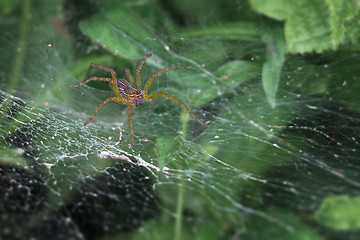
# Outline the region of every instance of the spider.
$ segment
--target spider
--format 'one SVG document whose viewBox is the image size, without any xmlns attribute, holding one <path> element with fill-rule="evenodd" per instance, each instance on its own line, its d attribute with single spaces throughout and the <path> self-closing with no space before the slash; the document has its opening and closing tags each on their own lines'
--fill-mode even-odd
<svg viewBox="0 0 360 240">
<path fill-rule="evenodd" d="M 153 105 L 152 98 L 162 97 L 166 97 L 172 101 L 176 103 L 189 112 L 194 119 L 204 126 L 206 125 L 201 121 L 190 111 L 188 107 L 172 96 L 166 93 L 153 93 L 149 94 L 147 93 L 156 76 L 160 74 L 175 68 L 180 68 L 185 69 L 192 68 L 192 66 L 186 67 L 175 65 L 169 67 L 164 69 L 159 70 L 152 75 L 147 82 L 143 90 L 141 90 L 141 81 L 140 72 L 147 58 L 152 56 L 153 50 L 151 53 L 144 56 L 138 67 L 136 72 L 136 76 L 137 88 L 135 88 L 134 80 L 128 68 L 125 68 L 124 71 L 126 75 L 129 80 L 129 82 L 124 79 L 116 78 L 116 74 L 114 70 L 94 63 L 91 63 L 83 82 L 76 85 L 70 85 L 70 87 L 78 87 L 83 85 L 91 81 L 105 81 L 111 83 L 115 96 L 116 97 L 110 97 L 108 98 L 100 104 L 98 106 L 91 117 L 89 119 L 84 125 L 87 125 L 95 116 L 99 109 L 103 107 L 107 102 L 113 101 L 119 104 L 125 104 L 127 108 L 129 117 L 130 126 L 132 141 L 132 145 L 134 145 L 133 123 L 132 121 L 131 106 L 135 107 L 142 104 L 144 100 L 148 100 Z M 111 78 L 98 77 L 94 77 L 88 78 L 93 67 L 95 67 L 111 73 Z"/>
</svg>

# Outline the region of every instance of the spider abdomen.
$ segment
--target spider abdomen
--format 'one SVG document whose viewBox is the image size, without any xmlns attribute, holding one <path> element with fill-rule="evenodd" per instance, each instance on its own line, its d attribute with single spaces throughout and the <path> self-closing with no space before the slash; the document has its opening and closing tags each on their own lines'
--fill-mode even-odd
<svg viewBox="0 0 360 240">
<path fill-rule="evenodd" d="M 131 87 L 130 83 L 127 81 L 123 79 L 117 79 L 117 84 L 118 88 L 120 91 L 121 92 L 126 90 Z"/>
</svg>

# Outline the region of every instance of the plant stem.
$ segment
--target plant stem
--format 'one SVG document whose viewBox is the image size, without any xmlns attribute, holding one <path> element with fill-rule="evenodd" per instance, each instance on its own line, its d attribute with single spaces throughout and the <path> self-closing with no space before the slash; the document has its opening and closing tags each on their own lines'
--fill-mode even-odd
<svg viewBox="0 0 360 240">
<path fill-rule="evenodd" d="M 26 44 L 28 33 L 29 20 L 31 12 L 31 0 L 23 0 L 22 9 L 22 13 L 19 32 L 19 37 L 18 44 L 15 55 L 14 62 L 11 73 L 8 87 L 8 91 L 12 92 L 17 88 L 19 80 L 20 75 L 22 71 L 24 61 L 24 57 L 26 50 Z"/>
<path fill-rule="evenodd" d="M 181 129 L 183 138 L 186 139 L 186 136 L 188 124 L 190 118 L 190 114 L 186 111 L 183 108 L 180 114 L 180 121 L 181 119 L 182 128 Z"/>
<path fill-rule="evenodd" d="M 183 180 L 181 180 L 179 185 L 178 187 L 177 206 L 176 212 L 175 231 L 175 235 L 174 239 L 176 240 L 180 240 L 181 238 L 182 221 L 183 209 L 184 191 L 185 186 L 183 182 Z"/>
<path fill-rule="evenodd" d="M 179 240 L 181 239 L 182 221 L 183 210 L 184 196 L 185 183 L 183 179 L 182 180 L 181 178 L 178 186 L 176 215 L 175 228 L 175 234 L 174 238 L 175 240 Z M 180 116 L 181 121 L 182 125 L 182 135 L 185 140 L 186 138 L 187 128 L 189 117 L 190 117 L 188 113 L 184 110 L 182 110 Z"/>
</svg>

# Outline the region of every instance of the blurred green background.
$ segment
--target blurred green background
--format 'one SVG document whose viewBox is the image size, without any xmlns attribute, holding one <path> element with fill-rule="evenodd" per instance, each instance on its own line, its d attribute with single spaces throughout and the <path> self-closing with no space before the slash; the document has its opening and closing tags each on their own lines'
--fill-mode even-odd
<svg viewBox="0 0 360 240">
<path fill-rule="evenodd" d="M 360 1 L 356 0 L 227 0 L 223 1 L 209 0 L 134 0 L 84 0 L 1 0 L 0 5 L 0 209 L 0 239 L 357 239 L 360 235 L 360 166 L 359 162 L 360 106 L 360 43 Z M 147 60 L 141 72 L 142 88 L 153 72 L 173 65 L 194 66 L 190 69 L 175 69 L 157 76 L 149 91 L 171 94 L 189 107 L 206 126 L 199 125 L 184 109 L 167 99 L 154 99 L 154 106 L 147 102 L 133 110 L 135 144 L 131 145 L 130 128 L 126 106 L 110 102 L 99 111 L 93 123 L 83 126 L 99 104 L 114 94 L 106 82 L 95 82 L 76 88 L 68 87 L 83 80 L 91 62 L 114 69 L 118 78 L 123 78 L 123 69 L 128 67 L 134 75 L 143 56 L 153 51 L 153 56 Z M 110 77 L 109 73 L 94 68 L 90 76 Z"/>
</svg>

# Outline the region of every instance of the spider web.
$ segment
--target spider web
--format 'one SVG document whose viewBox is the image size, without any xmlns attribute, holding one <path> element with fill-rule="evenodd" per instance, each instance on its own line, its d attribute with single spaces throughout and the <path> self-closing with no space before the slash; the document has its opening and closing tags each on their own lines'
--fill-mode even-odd
<svg viewBox="0 0 360 240">
<path fill-rule="evenodd" d="M 268 103 L 259 77 L 254 77 L 245 82 L 231 85 L 232 91 L 224 92 L 223 86 L 214 84 L 203 66 L 214 64 L 211 59 L 201 62 L 181 56 L 182 60 L 195 63 L 202 71 L 189 73 L 208 84 L 215 94 L 210 100 L 191 109 L 208 126 L 202 127 L 179 106 L 167 99 L 156 99 L 152 109 L 150 102 L 134 109 L 134 146 L 130 146 L 131 138 L 126 106 L 110 102 L 96 114 L 96 122 L 83 126 L 98 104 L 113 94 L 106 84 L 96 83 L 74 89 L 67 87 L 79 80 L 61 55 L 62 42 L 49 47 L 47 42 L 39 41 L 36 49 L 41 50 L 35 58 L 26 57 L 22 88 L 13 94 L 4 91 L 0 92 L 1 202 L 1 237 L 45 239 L 56 238 L 93 239 L 114 234 L 124 238 L 130 233 L 139 238 L 161 229 L 163 236 L 175 226 L 180 213 L 184 229 L 195 232 L 211 229 L 216 236 L 242 236 L 256 240 L 258 224 L 262 226 L 262 231 L 278 236 L 272 229 L 278 229 L 284 239 L 301 233 L 312 239 L 319 239 L 318 231 L 326 237 L 334 234 L 342 238 L 342 233 L 327 231 L 316 222 L 316 228 L 309 227 L 315 220 L 306 221 L 297 216 L 313 216 L 325 197 L 332 195 L 359 195 L 359 143 L 360 123 L 358 103 L 338 102 L 337 96 L 353 92 L 359 85 L 353 81 L 358 78 L 358 55 L 339 56 L 330 60 L 331 64 L 312 64 L 307 68 L 300 65 L 285 65 L 281 77 L 282 81 L 277 96 L 276 108 L 272 109 Z M 182 92 L 180 84 L 166 80 L 172 76 L 164 74 L 151 85 L 150 91 L 171 93 L 186 104 L 192 104 L 193 92 L 205 92 L 205 86 Z M 314 78 L 325 79 L 331 76 L 334 80 L 331 93 L 311 93 L 295 90 L 290 86 L 308 86 Z M 143 82 L 158 68 L 155 64 L 147 64 L 142 72 Z M 179 77 L 185 70 L 174 70 Z M 356 236 L 358 232 L 354 230 L 349 236 Z M 134 61 L 132 68 L 136 69 L 138 62 Z M 242 46 L 246 50 L 254 46 Z M 223 76 L 214 79 L 220 82 Z M 174 222 L 167 222 L 162 219 L 170 219 Z M 2 40 L 11 45 L 9 39 Z M 94 75 L 105 73 L 94 71 Z"/>
</svg>

